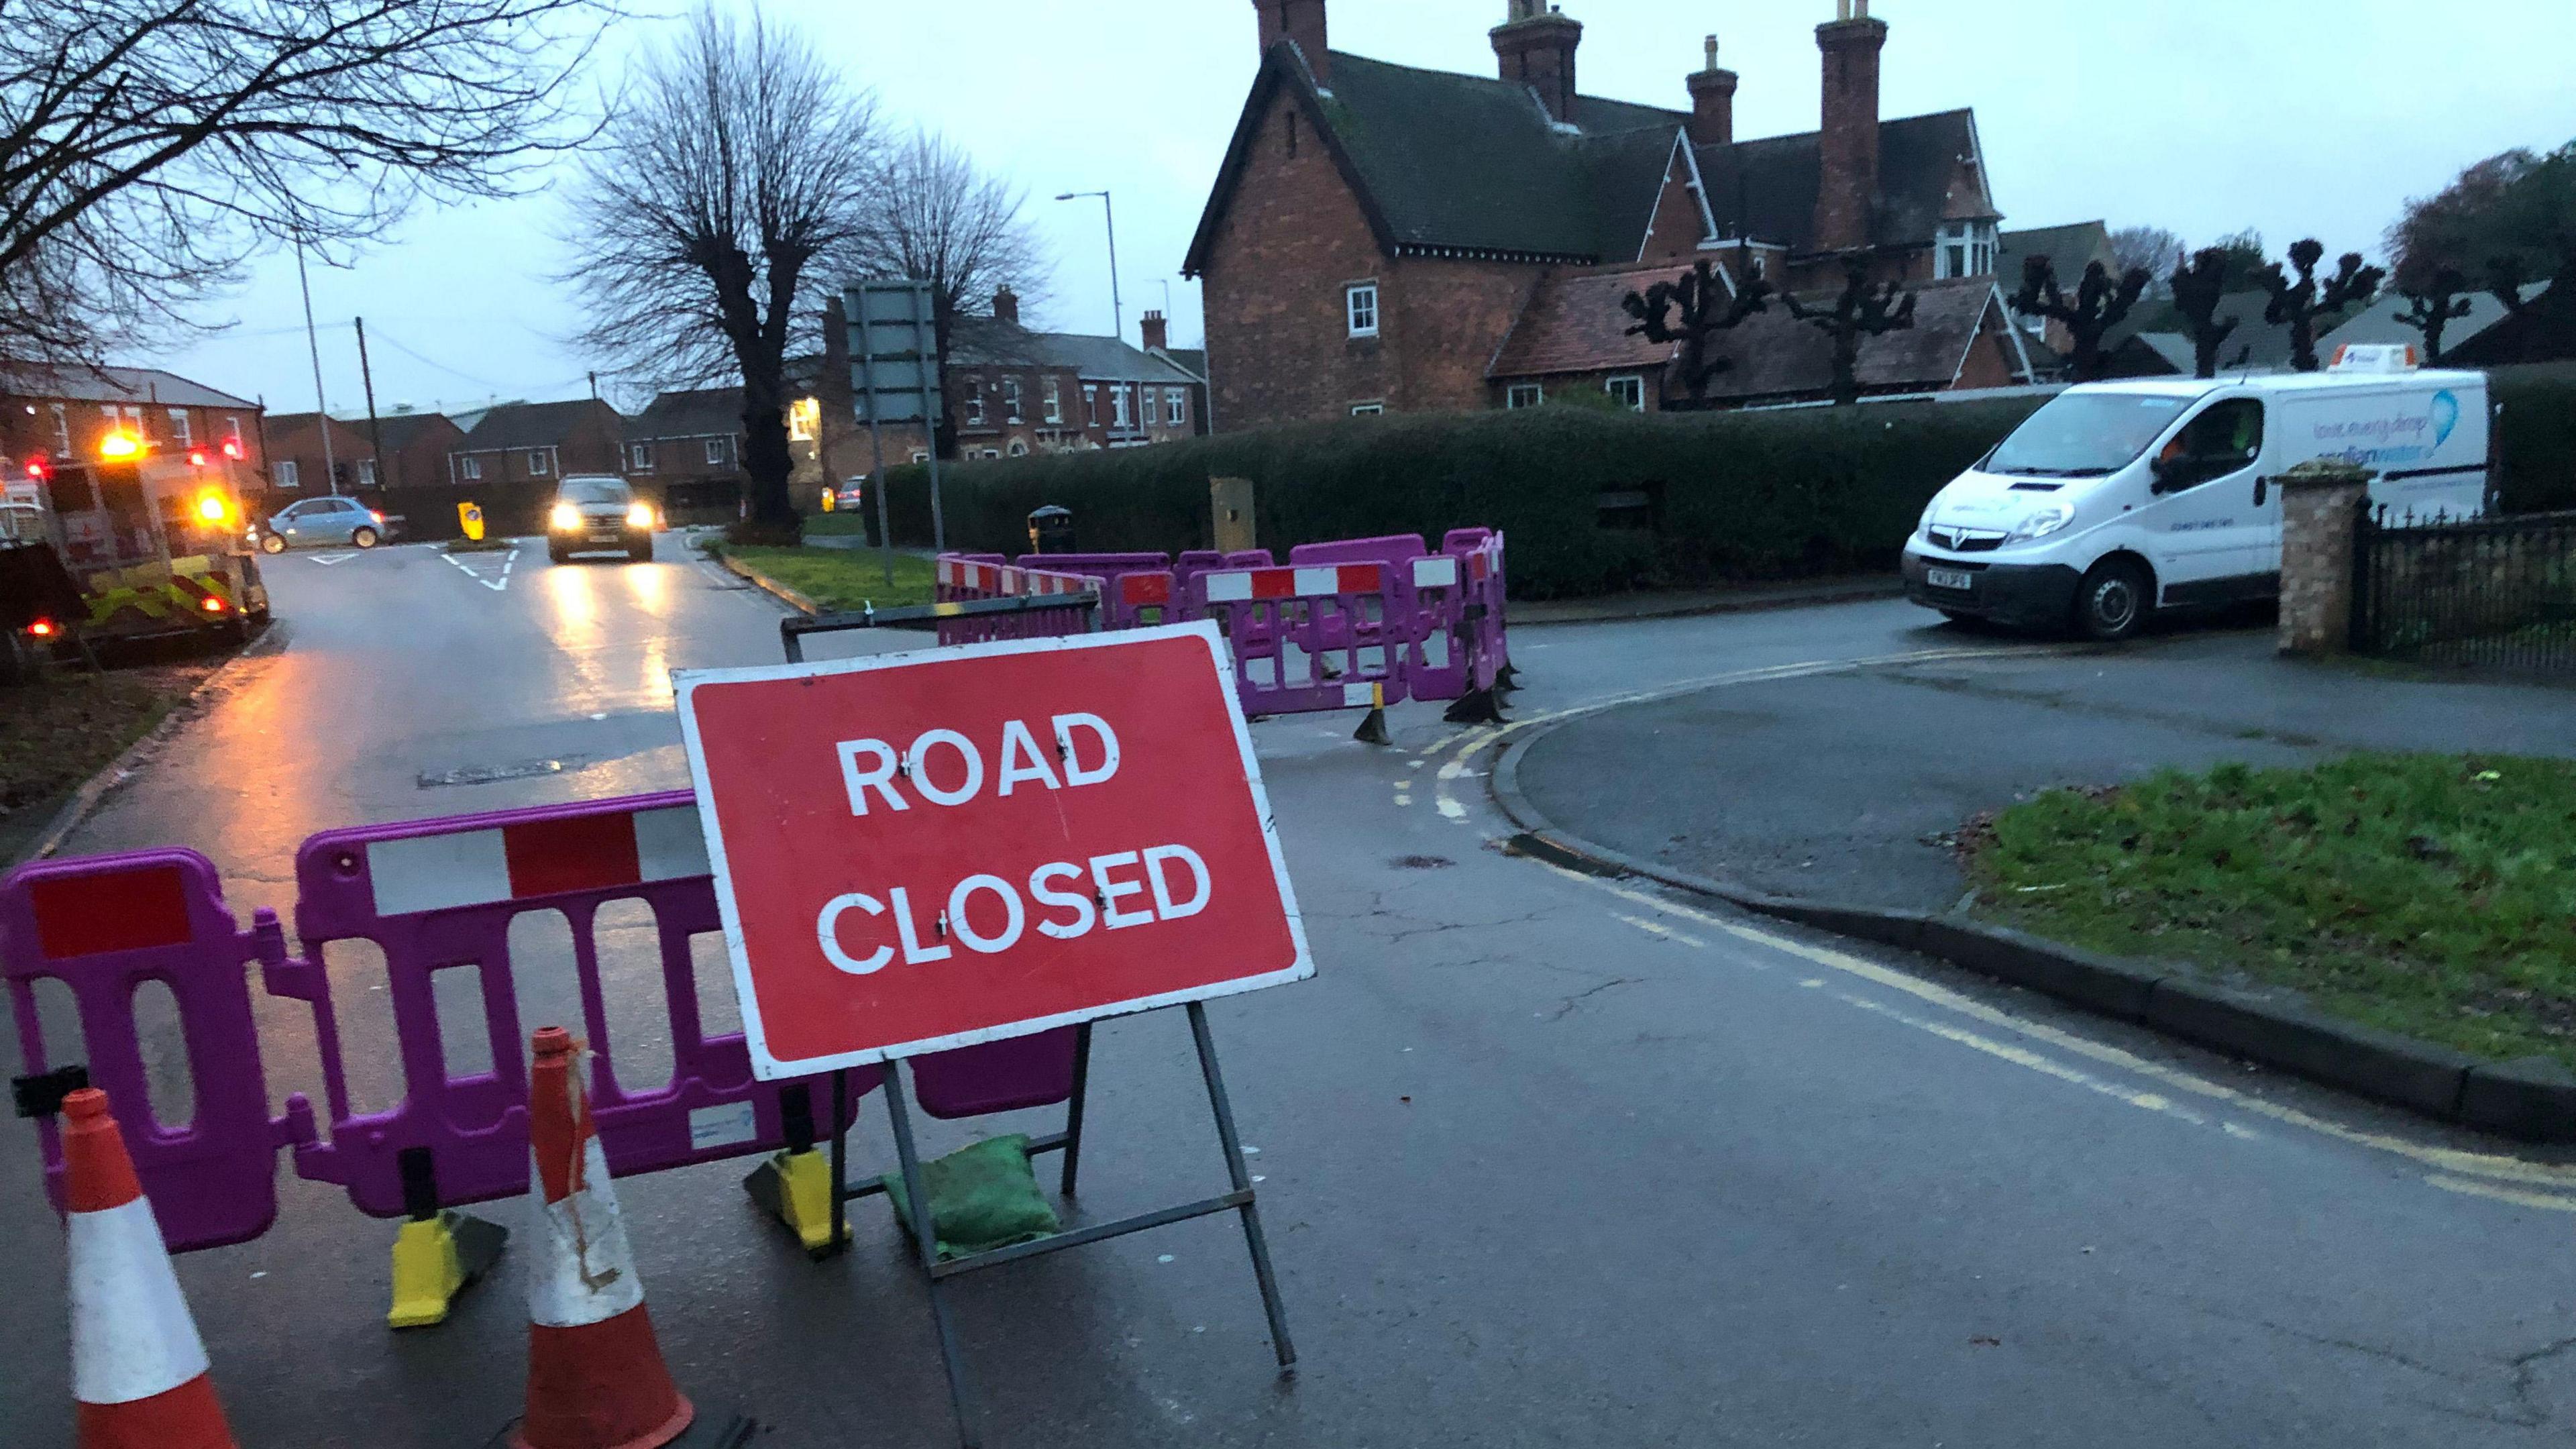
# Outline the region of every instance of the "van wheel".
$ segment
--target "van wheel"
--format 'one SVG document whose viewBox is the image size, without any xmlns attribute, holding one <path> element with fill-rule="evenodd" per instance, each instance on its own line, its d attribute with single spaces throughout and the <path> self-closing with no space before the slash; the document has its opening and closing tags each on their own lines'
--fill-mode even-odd
<svg viewBox="0 0 2576 1449">
<path fill-rule="evenodd" d="M 353 531 L 349 542 L 356 548 L 362 550 L 372 549 L 379 542 L 379 536 L 374 529 L 362 526 Z"/>
<path fill-rule="evenodd" d="M 2136 634 L 2153 606 L 2154 588 L 2152 576 L 2143 564 L 2131 558 L 2116 556 L 2097 563 L 2081 580 L 2074 604 L 2074 622 L 2078 632 L 2091 639 L 2106 642 L 2126 639 Z"/>
</svg>

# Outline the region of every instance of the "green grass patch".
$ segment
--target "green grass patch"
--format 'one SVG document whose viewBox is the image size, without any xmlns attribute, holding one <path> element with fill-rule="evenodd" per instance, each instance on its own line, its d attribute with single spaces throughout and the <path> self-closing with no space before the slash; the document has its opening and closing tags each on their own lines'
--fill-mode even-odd
<svg viewBox="0 0 2576 1449">
<path fill-rule="evenodd" d="M 2222 765 L 2201 776 L 2170 771 L 2126 788 L 2051 791 L 1970 832 L 1969 871 L 1983 916 L 2044 936 L 2114 955 L 2185 960 L 2212 971 L 2300 989 L 2325 1011 L 2497 1060 L 2546 1053 L 2576 1068 L 2576 760 L 2364 754 L 2305 770 Z"/>
<path fill-rule="evenodd" d="M 936 582 L 933 560 L 905 554 L 894 556 L 894 585 L 887 585 L 884 556 L 877 551 L 815 547 L 725 546 L 720 552 L 739 560 L 772 579 L 806 596 L 827 611 L 857 610 L 866 604 L 885 609 L 931 603 Z"/>
<path fill-rule="evenodd" d="M 152 665 L 93 674 L 61 666 L 46 669 L 34 682 L 0 689 L 0 860 L 18 852 L 41 831 L 72 791 L 160 722 L 220 663 L 219 659 L 172 665 Z"/>
<path fill-rule="evenodd" d="M 868 518 L 860 511 L 836 511 L 829 513 L 815 512 L 804 515 L 803 530 L 807 536 L 845 537 L 849 536 L 866 537 L 869 531 Z"/>
</svg>

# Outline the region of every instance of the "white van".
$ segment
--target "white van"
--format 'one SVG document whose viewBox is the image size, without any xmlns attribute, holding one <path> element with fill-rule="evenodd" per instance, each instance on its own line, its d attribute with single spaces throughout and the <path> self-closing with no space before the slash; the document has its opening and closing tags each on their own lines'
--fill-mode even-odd
<svg viewBox="0 0 2576 1449">
<path fill-rule="evenodd" d="M 2097 639 L 2125 638 L 2154 610 L 2270 599 L 2279 591 L 2282 513 L 2276 475 L 2317 457 L 2341 457 L 2375 470 L 2371 498 L 2403 514 L 2473 516 L 2485 511 L 2491 485 L 2489 392 L 2482 372 L 2416 370 L 2409 349 L 2353 347 L 2327 372 L 2216 379 L 2149 379 L 2076 385 L 2048 402 L 1974 467 L 1935 495 L 1903 553 L 1907 597 L 1947 615 L 2037 628 L 2072 628 Z"/>
</svg>

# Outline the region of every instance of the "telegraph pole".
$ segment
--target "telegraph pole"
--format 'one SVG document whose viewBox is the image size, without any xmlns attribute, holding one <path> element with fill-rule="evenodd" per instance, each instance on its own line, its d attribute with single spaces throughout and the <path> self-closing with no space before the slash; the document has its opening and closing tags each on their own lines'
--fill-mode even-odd
<svg viewBox="0 0 2576 1449">
<path fill-rule="evenodd" d="M 329 430 L 329 419 L 318 352 L 318 335 L 315 329 L 304 251 L 299 238 L 296 242 L 296 256 L 316 392 L 317 429 L 321 437 L 327 490 L 334 496 L 338 494 L 335 463 Z"/>
<path fill-rule="evenodd" d="M 370 434 L 370 442 L 374 457 L 374 473 L 376 486 L 381 489 L 387 486 L 389 477 L 383 450 L 380 422 L 372 389 L 371 369 L 362 316 L 354 319 L 355 334 L 360 358 Z"/>
</svg>

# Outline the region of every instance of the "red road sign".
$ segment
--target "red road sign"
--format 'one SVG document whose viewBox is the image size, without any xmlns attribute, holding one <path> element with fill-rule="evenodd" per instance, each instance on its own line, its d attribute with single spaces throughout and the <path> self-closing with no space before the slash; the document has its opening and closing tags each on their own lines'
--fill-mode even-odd
<svg viewBox="0 0 2576 1449">
<path fill-rule="evenodd" d="M 1213 624 L 1029 640 L 815 664 L 676 673 L 678 704 L 755 1070 L 764 1080 L 882 1061 L 1300 979 L 1313 972 L 1247 732 Z"/>
</svg>

